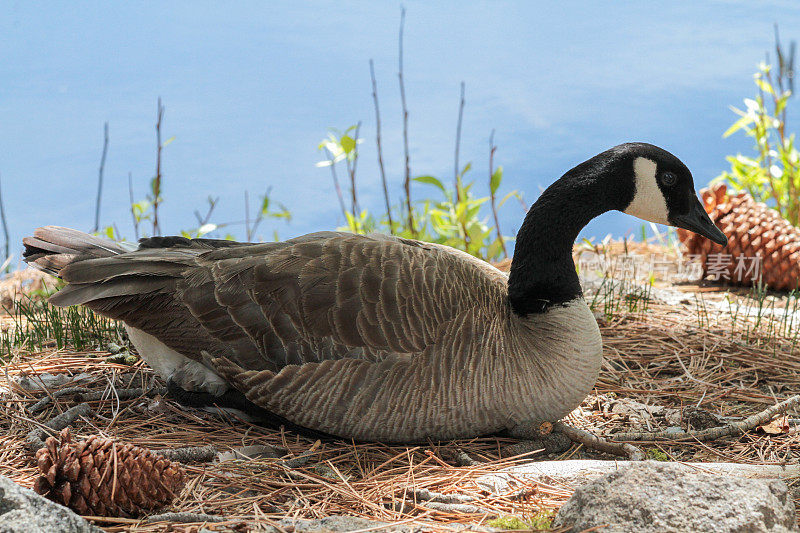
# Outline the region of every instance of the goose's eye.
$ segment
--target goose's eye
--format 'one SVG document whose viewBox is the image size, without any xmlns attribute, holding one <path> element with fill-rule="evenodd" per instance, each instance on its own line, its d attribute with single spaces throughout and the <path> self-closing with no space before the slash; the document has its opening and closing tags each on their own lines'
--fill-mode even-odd
<svg viewBox="0 0 800 533">
<path fill-rule="evenodd" d="M 673 173 L 668 171 L 661 174 L 660 180 L 663 185 L 668 186 L 673 186 L 677 180 L 677 176 Z"/>
</svg>

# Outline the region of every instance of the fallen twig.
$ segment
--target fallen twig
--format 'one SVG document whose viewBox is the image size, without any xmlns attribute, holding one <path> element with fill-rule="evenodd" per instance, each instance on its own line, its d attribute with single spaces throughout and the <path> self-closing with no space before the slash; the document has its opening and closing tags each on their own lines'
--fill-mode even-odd
<svg viewBox="0 0 800 533">
<path fill-rule="evenodd" d="M 298 468 L 307 464 L 320 445 L 322 443 L 318 440 L 312 445 L 310 449 L 291 459 L 278 462 L 278 465 L 288 470 L 292 470 Z"/>
<path fill-rule="evenodd" d="M 55 398 L 74 394 L 78 395 L 79 399 L 84 402 L 101 400 L 110 396 L 106 390 L 100 391 L 91 391 L 84 387 L 69 387 L 51 393 L 39 401 L 28 409 L 28 413 L 34 414 L 40 411 L 53 402 Z M 140 388 L 120 389 L 116 390 L 116 398 L 123 400 L 155 395 L 165 395 L 168 390 L 164 387 L 156 387 L 148 389 Z"/>
<path fill-rule="evenodd" d="M 226 451 L 216 453 L 215 462 L 222 462 L 236 460 L 250 460 L 264 458 L 279 458 L 285 456 L 288 452 L 286 449 L 270 445 L 251 445 L 231 449 Z"/>
<path fill-rule="evenodd" d="M 434 501 L 423 501 L 402 500 L 389 503 L 385 503 L 383 507 L 399 513 L 413 513 L 419 511 L 420 509 L 438 511 L 447 513 L 462 514 L 481 514 L 490 513 L 493 511 L 473 505 L 453 503 L 442 503 Z"/>
<path fill-rule="evenodd" d="M 212 445 L 205 446 L 183 447 L 179 448 L 160 450 L 153 450 L 153 452 L 170 460 L 183 463 L 196 462 L 212 462 L 217 456 L 217 449 Z"/>
<path fill-rule="evenodd" d="M 82 403 L 69 409 L 63 413 L 53 418 L 44 424 L 44 427 L 37 428 L 29 432 L 26 437 L 26 447 L 32 454 L 45 445 L 44 439 L 57 433 L 71 424 L 79 417 L 88 416 L 93 412 L 88 403 Z"/>
<path fill-rule="evenodd" d="M 625 457 L 633 461 L 642 461 L 645 457 L 644 453 L 638 448 L 632 445 L 625 443 L 616 443 L 610 442 L 587 431 L 572 427 L 567 424 L 558 421 L 554 426 L 554 432 L 561 432 L 575 442 L 582 444 L 588 448 L 603 452 Z"/>
<path fill-rule="evenodd" d="M 800 395 L 795 395 L 758 413 L 736 422 L 695 432 L 690 431 L 674 432 L 665 431 L 657 432 L 629 432 L 610 435 L 615 441 L 642 441 L 663 439 L 676 440 L 685 440 L 689 439 L 700 441 L 714 440 L 723 437 L 738 434 L 742 434 L 754 428 L 767 423 L 777 415 L 785 412 L 790 408 L 800 403 Z"/>
<path fill-rule="evenodd" d="M 547 454 L 562 453 L 567 450 L 572 446 L 573 441 L 570 437 L 563 433 L 557 432 L 553 432 L 544 436 L 540 439 L 527 440 L 523 440 L 503 448 L 503 456 L 515 456 L 539 452 L 543 452 Z"/>
<path fill-rule="evenodd" d="M 181 512 L 169 512 L 151 516 L 145 519 L 145 523 L 164 522 L 162 521 L 171 522 L 189 523 L 216 522 L 221 522 L 229 520 L 221 516 L 201 513 Z"/>
<path fill-rule="evenodd" d="M 476 500 L 473 496 L 457 494 L 445 494 L 432 491 L 428 489 L 423 488 L 421 489 L 413 489 L 412 493 L 416 498 L 418 500 L 422 500 L 428 502 L 435 502 L 447 504 L 463 504 L 470 503 Z"/>
<path fill-rule="evenodd" d="M 482 462 L 474 459 L 468 454 L 464 450 L 458 449 L 456 453 L 455 460 L 457 466 L 475 466 L 483 464 Z"/>
<path fill-rule="evenodd" d="M 492 512 L 491 511 L 473 505 L 454 503 L 441 503 L 434 501 L 425 501 L 417 503 L 420 507 L 444 512 L 455 513 L 480 514 Z"/>
<path fill-rule="evenodd" d="M 51 392 L 27 409 L 28 414 L 34 414 L 40 411 L 53 402 L 55 398 L 57 398 L 73 394 L 83 394 L 90 393 L 90 389 L 83 387 L 69 387 Z"/>
</svg>

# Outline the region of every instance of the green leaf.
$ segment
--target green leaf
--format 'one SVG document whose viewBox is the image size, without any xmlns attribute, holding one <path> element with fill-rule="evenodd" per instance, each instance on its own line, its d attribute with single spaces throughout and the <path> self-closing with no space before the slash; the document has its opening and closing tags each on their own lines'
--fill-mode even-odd
<svg viewBox="0 0 800 533">
<path fill-rule="evenodd" d="M 498 189 L 502 181 L 503 177 L 503 166 L 498 166 L 491 176 L 490 183 L 490 190 L 492 195 L 494 195 Z"/>
<path fill-rule="evenodd" d="M 356 145 L 355 139 L 348 135 L 343 135 L 340 140 L 340 144 L 343 151 L 347 154 L 351 153 L 354 149 Z"/>
<path fill-rule="evenodd" d="M 733 123 L 723 134 L 723 139 L 728 137 L 737 131 L 743 128 L 753 122 L 753 118 L 749 115 L 744 115 Z"/>
<path fill-rule="evenodd" d="M 350 212 L 345 212 L 347 223 L 347 229 L 354 233 L 358 233 L 358 222 L 353 216 Z"/>
<path fill-rule="evenodd" d="M 505 195 L 498 204 L 498 207 L 502 207 L 506 202 L 509 198 L 515 197 L 520 198 L 519 194 L 517 190 L 513 190 Z"/>
<path fill-rule="evenodd" d="M 772 85 L 768 83 L 768 82 L 761 78 L 756 78 L 755 81 L 756 85 L 763 91 L 768 94 L 775 95 L 774 89 L 773 89 Z"/>
<path fill-rule="evenodd" d="M 499 257 L 502 253 L 502 239 L 496 238 L 489 246 L 487 251 L 487 255 L 489 259 L 494 259 Z"/>
<path fill-rule="evenodd" d="M 430 175 L 426 175 L 422 176 L 418 176 L 412 179 L 420 183 L 432 185 L 437 187 L 443 192 L 445 192 L 445 188 L 441 181 L 435 177 Z"/>
<path fill-rule="evenodd" d="M 279 219 L 285 219 L 288 223 L 292 218 L 291 212 L 283 205 L 278 203 L 280 210 L 277 212 L 271 213 L 270 212 L 268 216 Z"/>
<path fill-rule="evenodd" d="M 162 143 L 162 148 L 166 147 L 174 141 L 176 137 L 174 136 L 172 136 Z"/>
</svg>

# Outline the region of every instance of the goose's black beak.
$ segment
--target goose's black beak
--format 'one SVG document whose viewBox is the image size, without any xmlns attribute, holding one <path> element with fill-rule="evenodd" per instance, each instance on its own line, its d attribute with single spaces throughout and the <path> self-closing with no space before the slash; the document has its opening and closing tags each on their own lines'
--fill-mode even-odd
<svg viewBox="0 0 800 533">
<path fill-rule="evenodd" d="M 703 236 L 720 245 L 727 246 L 728 240 L 724 233 L 712 222 L 700 201 L 696 197 L 688 214 L 670 216 L 670 220 L 674 226 L 686 229 Z"/>
</svg>

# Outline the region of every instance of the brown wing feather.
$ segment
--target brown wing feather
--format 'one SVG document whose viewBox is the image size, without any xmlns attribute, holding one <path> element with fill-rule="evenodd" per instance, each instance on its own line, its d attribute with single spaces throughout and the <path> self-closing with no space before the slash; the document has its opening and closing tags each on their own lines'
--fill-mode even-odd
<svg viewBox="0 0 800 533">
<path fill-rule="evenodd" d="M 389 355 L 418 353 L 436 341 L 439 326 L 475 304 L 471 294 L 483 284 L 490 290 L 497 289 L 490 270 L 482 270 L 481 263 L 466 256 L 462 257 L 445 248 L 387 237 L 325 233 L 317 236 L 313 234 L 266 249 L 263 253 L 240 258 L 232 258 L 220 250 L 198 257 L 199 263 L 209 269 L 214 279 L 216 301 L 257 346 L 263 357 L 272 363 L 262 368 L 273 372 L 287 365 L 351 358 L 378 361 Z M 208 330 L 212 325 L 201 317 L 204 307 L 185 295 L 181 298 Z M 242 364 L 234 358 L 233 362 L 251 370 L 260 370 L 251 365 Z"/>
</svg>

